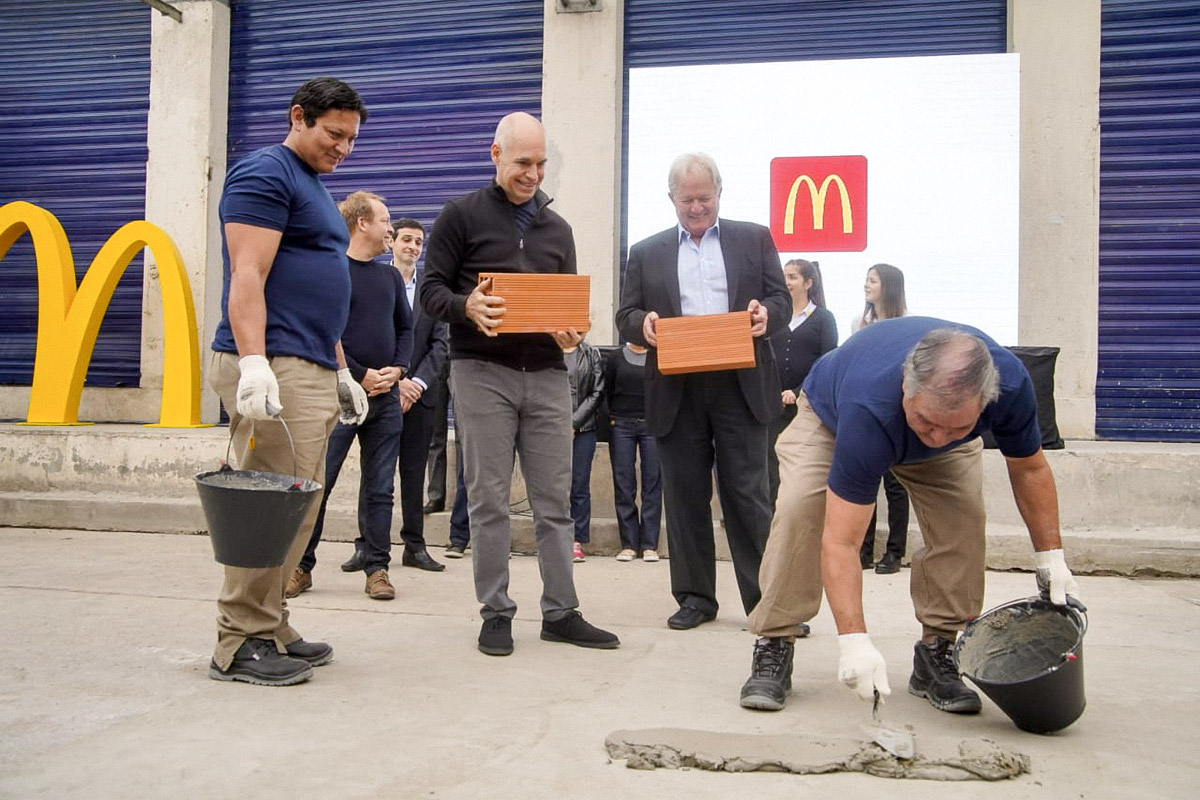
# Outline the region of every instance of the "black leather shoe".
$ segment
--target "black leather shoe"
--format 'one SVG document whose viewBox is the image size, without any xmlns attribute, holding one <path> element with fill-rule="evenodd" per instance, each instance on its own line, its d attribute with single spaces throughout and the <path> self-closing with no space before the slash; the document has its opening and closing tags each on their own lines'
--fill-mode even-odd
<svg viewBox="0 0 1200 800">
<path fill-rule="evenodd" d="M 878 574 L 894 574 L 898 572 L 900 568 L 900 561 L 897 557 L 890 553 L 886 553 L 875 566 L 875 572 Z"/>
<path fill-rule="evenodd" d="M 401 560 L 402 566 L 409 567 L 413 567 L 428 571 L 439 572 L 445 570 L 445 565 L 436 561 L 430 556 L 426 550 L 419 550 L 415 551 L 405 547 L 403 551 Z"/>
<path fill-rule="evenodd" d="M 496 656 L 506 656 L 513 653 L 512 622 L 510 618 L 502 616 L 498 616 L 484 620 L 478 639 L 478 649 L 485 654 Z"/>
<path fill-rule="evenodd" d="M 445 507 L 445 501 L 432 501 L 432 500 L 423 505 L 423 513 L 427 515 L 444 511 Z"/>
<path fill-rule="evenodd" d="M 909 693 L 927 699 L 934 708 L 952 713 L 973 714 L 981 710 L 980 696 L 963 682 L 956 668 L 952 655 L 953 643 L 939 636 L 931 646 L 919 641 L 915 646 L 913 671 L 909 685 Z"/>
<path fill-rule="evenodd" d="M 322 642 L 306 642 L 301 638 L 285 646 L 288 657 L 304 661 L 313 667 L 322 666 L 333 660 L 333 649 L 329 644 Z"/>
<path fill-rule="evenodd" d="M 355 550 L 354 554 L 346 561 L 341 564 L 341 570 L 344 572 L 353 572 L 362 571 L 366 565 L 361 551 Z"/>
<path fill-rule="evenodd" d="M 546 641 L 563 642 L 586 648 L 605 649 L 614 649 L 619 647 L 620 643 L 619 639 L 615 634 L 596 627 L 587 622 L 578 611 L 571 611 L 563 618 L 555 621 L 543 620 L 540 638 Z"/>
<path fill-rule="evenodd" d="M 716 612 L 707 613 L 691 606 L 681 606 L 679 610 L 668 619 L 667 623 L 669 628 L 676 630 L 688 630 L 715 619 Z"/>
<path fill-rule="evenodd" d="M 232 661 L 227 669 L 221 670 L 214 661 L 210 662 L 209 678 L 222 681 L 237 681 L 266 686 L 281 686 L 297 684 L 308 680 L 313 674 L 312 666 L 306 661 L 279 654 L 273 641 L 259 638 L 247 638 L 235 653 Z"/>
<path fill-rule="evenodd" d="M 760 638 L 755 642 L 751 675 L 743 685 L 740 695 L 740 706 L 750 709 L 776 711 L 784 707 L 787 694 L 791 691 L 792 681 L 794 643 L 781 638 Z"/>
</svg>

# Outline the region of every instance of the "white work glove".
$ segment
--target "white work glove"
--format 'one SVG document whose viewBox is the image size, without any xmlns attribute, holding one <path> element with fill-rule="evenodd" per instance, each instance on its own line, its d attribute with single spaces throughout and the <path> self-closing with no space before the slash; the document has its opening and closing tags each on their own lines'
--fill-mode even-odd
<svg viewBox="0 0 1200 800">
<path fill-rule="evenodd" d="M 237 389 L 237 411 L 241 416 L 253 419 L 268 419 L 278 415 L 282 410 L 277 379 L 266 357 L 261 355 L 249 355 L 239 359 L 240 376 Z"/>
<path fill-rule="evenodd" d="M 883 657 L 871 642 L 869 634 L 865 633 L 840 634 L 838 638 L 840 656 L 838 670 L 838 677 L 841 682 L 856 692 L 861 699 L 872 701 L 876 690 L 883 696 L 889 696 L 891 692 L 886 675 L 886 664 Z"/>
<path fill-rule="evenodd" d="M 1053 604 L 1062 606 L 1067 604 L 1067 594 L 1079 599 L 1079 590 L 1078 583 L 1066 564 L 1063 549 L 1034 552 L 1037 585 L 1041 592 L 1048 595 Z"/>
<path fill-rule="evenodd" d="M 339 408 L 339 420 L 344 424 L 360 425 L 365 419 L 368 412 L 368 396 L 362 386 L 354 380 L 349 369 L 340 369 L 337 373 L 338 384 L 337 389 Z"/>
</svg>

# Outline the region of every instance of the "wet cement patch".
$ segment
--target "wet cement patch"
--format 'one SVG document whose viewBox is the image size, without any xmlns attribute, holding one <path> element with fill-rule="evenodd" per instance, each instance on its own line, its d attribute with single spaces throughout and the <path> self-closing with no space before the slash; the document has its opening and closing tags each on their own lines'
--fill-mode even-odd
<svg viewBox="0 0 1200 800">
<path fill-rule="evenodd" d="M 886 778 L 949 781 L 979 780 L 992 781 L 1014 778 L 1030 771 L 1029 756 L 1006 750 L 986 739 L 918 743 L 917 755 L 911 760 L 897 758 L 874 743 L 851 739 L 824 738 L 795 735 L 757 735 L 671 728 L 615 731 L 606 737 L 605 746 L 611 758 L 625 761 L 630 769 L 691 768 L 725 772 L 775 771 L 802 774 L 823 774 L 839 772 L 858 772 Z"/>
</svg>

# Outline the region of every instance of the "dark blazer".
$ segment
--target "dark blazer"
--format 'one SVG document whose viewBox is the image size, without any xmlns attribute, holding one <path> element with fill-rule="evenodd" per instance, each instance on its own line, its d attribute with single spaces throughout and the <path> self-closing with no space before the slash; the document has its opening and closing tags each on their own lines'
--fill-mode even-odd
<svg viewBox="0 0 1200 800">
<path fill-rule="evenodd" d="M 447 323 L 439 321 L 431 315 L 419 310 L 421 295 L 422 281 L 417 279 L 416 299 L 418 308 L 415 312 L 414 339 L 410 371 L 405 376 L 420 378 L 427 386 L 418 403 L 428 408 L 433 408 L 436 400 L 439 377 L 448 356 L 449 344 L 449 331 Z"/>
<path fill-rule="evenodd" d="M 755 420 L 765 425 L 779 413 L 780 384 L 768 336 L 787 324 L 791 315 L 791 300 L 784 281 L 781 263 L 768 229 L 755 223 L 719 219 L 721 248 L 726 270 L 731 311 L 745 310 L 752 299 L 758 299 L 768 310 L 767 334 L 754 340 L 756 367 L 736 371 L 739 386 Z M 642 328 L 645 315 L 652 310 L 661 318 L 682 316 L 678 272 L 678 227 L 673 227 L 637 243 L 631 248 L 616 323 L 622 336 L 628 341 L 648 347 Z M 671 431 L 681 401 L 686 375 L 662 375 L 657 368 L 657 349 L 652 347 L 648 353 L 646 375 L 646 419 L 649 432 L 656 436 L 665 436 Z"/>
</svg>

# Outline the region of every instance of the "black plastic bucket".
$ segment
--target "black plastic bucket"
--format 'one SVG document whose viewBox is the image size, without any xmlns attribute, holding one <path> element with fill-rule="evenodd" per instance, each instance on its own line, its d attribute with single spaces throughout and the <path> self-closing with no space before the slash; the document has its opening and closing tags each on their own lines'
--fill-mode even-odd
<svg viewBox="0 0 1200 800">
<path fill-rule="evenodd" d="M 1041 597 L 1032 597 L 1005 604 L 990 610 L 968 623 L 953 652 L 958 670 L 979 687 L 1021 730 L 1042 734 L 1059 731 L 1080 718 L 1085 706 L 1082 642 L 1088 625 L 1084 607 L 1072 598 L 1072 605 L 1058 606 Z"/>
<path fill-rule="evenodd" d="M 228 566 L 254 568 L 268 568 L 281 566 L 306 514 L 321 495 L 323 486 L 315 481 L 276 473 L 232 469 L 228 464 L 229 447 L 220 469 L 197 474 L 194 478 L 207 522 L 215 560 Z M 237 424 L 230 431 L 231 442 Z M 294 473 L 295 456 L 293 444 Z"/>
</svg>

